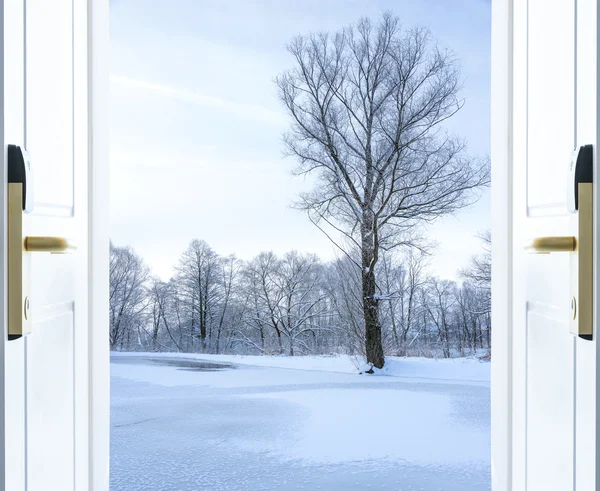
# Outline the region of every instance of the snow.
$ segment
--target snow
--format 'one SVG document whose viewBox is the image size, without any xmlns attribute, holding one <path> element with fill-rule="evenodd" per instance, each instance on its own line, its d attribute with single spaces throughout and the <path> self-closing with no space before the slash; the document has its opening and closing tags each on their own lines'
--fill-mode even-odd
<svg viewBox="0 0 600 491">
<path fill-rule="evenodd" d="M 225 490 L 230 491 L 387 489 L 397 491 L 469 491 L 490 489 L 489 434 L 489 363 L 472 360 L 387 359 L 387 367 L 376 375 L 359 375 L 350 357 L 273 357 L 143 354 L 115 354 L 111 357 L 112 385 L 111 489 L 127 491 L 143 490 Z M 197 366 L 205 361 L 236 364 L 223 370 L 203 371 Z"/>
<path fill-rule="evenodd" d="M 254 356 L 232 355 L 193 354 L 179 353 L 137 353 L 118 352 L 110 354 L 113 358 L 121 356 L 128 357 L 140 357 L 193 359 L 229 363 L 259 367 L 271 367 L 309 371 L 354 374 L 359 373 L 359 369 L 367 368 L 361 358 L 344 355 L 320 356 Z M 377 374 L 412 379 L 426 378 L 441 381 L 461 381 L 461 383 L 473 383 L 490 384 L 490 366 L 488 362 L 483 362 L 476 358 L 439 359 L 387 357 L 385 367 L 381 370 L 377 370 Z"/>
<path fill-rule="evenodd" d="M 404 461 L 430 465 L 439 464 L 459 464 L 466 460 L 472 462 L 481 461 L 478 450 L 485 447 L 487 436 L 482 432 L 475 435 L 465 434 L 463 425 L 451 426 L 447 424 L 452 414 L 451 399 L 443 395 L 423 392 L 414 394 L 409 391 L 370 390 L 368 394 L 369 400 L 376 401 L 378 409 L 374 412 L 365 406 L 365 390 L 341 389 L 331 389 L 325 392 L 321 390 L 297 391 L 280 394 L 274 393 L 257 396 L 286 401 L 307 410 L 307 418 L 292 447 L 286 442 L 281 446 L 275 445 L 270 449 L 288 460 L 301 459 L 324 464 L 378 460 Z M 367 425 L 364 419 L 374 413 L 380 422 L 394 422 L 393 431 L 399 438 L 390 438 L 390 427 L 385 424 Z M 441 439 L 448 442 L 460 442 L 465 447 L 457 452 L 453 445 L 433 446 L 431 442 Z M 410 405 L 405 404 L 397 405 L 399 400 L 410 401 Z M 415 421 L 427 421 L 426 425 L 416 425 Z M 376 442 L 373 446 L 366 444 L 371 441 Z M 325 433 L 329 438 L 323 439 Z"/>
</svg>

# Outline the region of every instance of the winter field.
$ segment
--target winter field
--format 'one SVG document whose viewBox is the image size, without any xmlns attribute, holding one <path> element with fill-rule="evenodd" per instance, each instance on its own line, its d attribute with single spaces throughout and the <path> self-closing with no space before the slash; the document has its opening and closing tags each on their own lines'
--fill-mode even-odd
<svg viewBox="0 0 600 491">
<path fill-rule="evenodd" d="M 489 364 L 475 359 L 440 360 L 387 358 L 386 368 L 373 375 L 358 374 L 359 362 L 346 356 L 322 357 L 287 357 L 134 353 L 111 354 L 111 489 L 122 491 L 149 490 L 211 490 L 236 491 L 313 490 L 336 491 L 378 489 L 401 491 L 481 491 L 490 489 Z"/>
</svg>

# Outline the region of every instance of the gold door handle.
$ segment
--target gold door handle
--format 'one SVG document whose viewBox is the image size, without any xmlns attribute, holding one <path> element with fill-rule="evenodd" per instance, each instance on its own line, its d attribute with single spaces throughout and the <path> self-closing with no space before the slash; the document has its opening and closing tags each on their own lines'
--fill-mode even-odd
<svg viewBox="0 0 600 491">
<path fill-rule="evenodd" d="M 538 254 L 547 254 L 555 252 L 571 252 L 575 251 L 577 243 L 575 236 L 556 236 L 554 237 L 541 237 L 535 238 L 525 244 L 525 250 L 531 253 Z"/>
<path fill-rule="evenodd" d="M 73 252 L 77 249 L 77 245 L 69 239 L 61 237 L 43 236 L 27 236 L 24 240 L 24 247 L 27 252 L 43 252 L 57 254 L 69 254 Z"/>
</svg>

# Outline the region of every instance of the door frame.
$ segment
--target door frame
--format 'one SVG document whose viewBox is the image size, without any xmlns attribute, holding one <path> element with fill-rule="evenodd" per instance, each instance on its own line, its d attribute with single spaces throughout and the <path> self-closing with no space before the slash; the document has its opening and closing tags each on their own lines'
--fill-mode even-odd
<svg viewBox="0 0 600 491">
<path fill-rule="evenodd" d="M 88 271 L 90 280 L 88 293 L 89 317 L 89 351 L 90 445 L 90 491 L 109 491 L 110 407 L 110 366 L 108 333 L 109 319 L 109 135 L 108 111 L 109 103 L 110 47 L 109 22 L 109 0 L 88 0 L 88 59 L 89 89 L 88 93 L 89 143 L 88 183 L 89 225 L 88 231 L 89 255 Z"/>
<path fill-rule="evenodd" d="M 108 275 L 109 253 L 109 142 L 108 138 L 109 66 L 110 41 L 109 34 L 109 0 L 87 0 L 88 58 L 88 225 L 89 254 L 88 258 L 89 290 L 88 294 L 89 370 L 89 466 L 90 472 L 88 490 L 93 491 L 107 491 L 109 487 L 110 404 L 110 378 L 108 332 L 108 298 L 109 284 Z M 6 426 L 10 424 L 6 419 L 6 377 L 10 376 L 11 368 L 6 362 L 7 326 L 7 283 L 6 279 L 7 261 L 6 241 L 2 240 L 0 251 L 0 442 L 0 491 L 6 490 L 6 457 L 12 450 L 6 446 Z M 4 120 L 5 61 L 0 64 L 0 144 L 3 151 L 0 160 L 2 183 L 0 187 L 0 231 L 5 239 L 7 227 L 6 201 L 7 163 Z M 0 50 L 4 54 L 5 26 L 5 0 L 0 0 Z"/>
<path fill-rule="evenodd" d="M 512 193 L 512 46 L 513 0 L 492 0 L 491 71 L 491 165 L 492 185 L 491 189 L 492 249 L 492 325 L 496 326 L 492 331 L 491 390 L 491 466 L 493 491 L 510 491 L 512 487 L 512 365 L 512 261 L 513 247 L 512 226 L 513 204 Z"/>
</svg>

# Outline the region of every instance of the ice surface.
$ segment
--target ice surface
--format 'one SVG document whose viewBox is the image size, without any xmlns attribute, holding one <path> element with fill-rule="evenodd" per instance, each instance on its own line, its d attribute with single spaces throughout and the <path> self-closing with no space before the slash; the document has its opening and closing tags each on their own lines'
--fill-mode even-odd
<svg viewBox="0 0 600 491">
<path fill-rule="evenodd" d="M 357 374 L 360 366 L 364 365 L 360 358 L 344 355 L 322 356 L 259 356 L 225 355 L 171 353 L 134 353 L 116 352 L 111 354 L 112 360 L 122 357 L 129 358 L 136 357 L 145 358 L 149 356 L 153 358 L 206 360 L 210 362 L 220 362 L 259 367 L 272 367 L 294 369 L 305 371 L 313 371 Z M 381 375 L 395 376 L 405 378 L 432 378 L 440 381 L 445 380 L 459 381 L 463 383 L 477 382 L 490 383 L 490 366 L 488 362 L 483 362 L 476 358 L 438 359 L 386 357 L 385 367 L 377 373 Z M 178 380 L 171 383 L 179 383 Z"/>
<path fill-rule="evenodd" d="M 357 375 L 351 361 L 342 357 L 257 357 L 244 357 L 244 364 L 236 357 L 194 356 L 211 361 L 235 362 L 234 367 L 209 372 L 180 357 L 148 355 L 130 356 L 116 355 L 111 358 L 112 381 L 111 420 L 111 489 L 127 491 L 144 490 L 224 490 L 239 491 L 300 490 L 325 490 L 334 491 L 380 489 L 404 491 L 466 491 L 490 489 L 489 432 L 489 364 L 476 361 L 439 362 L 434 360 L 389 360 L 388 376 Z M 407 379 L 400 376 L 401 367 L 407 372 Z M 276 367 L 285 364 L 293 365 L 293 369 Z"/>
</svg>

